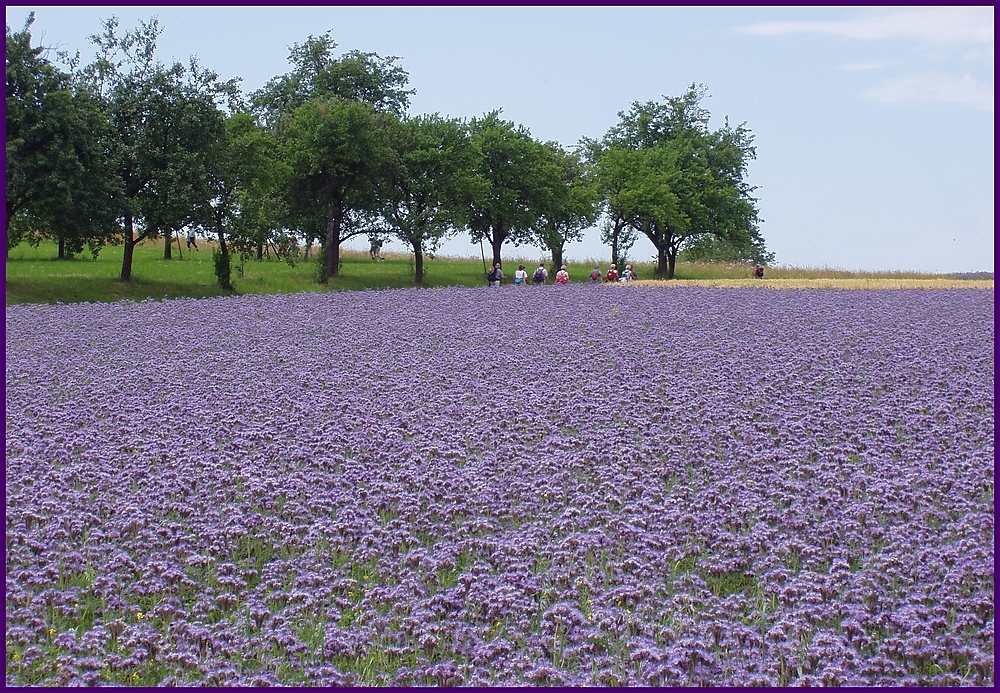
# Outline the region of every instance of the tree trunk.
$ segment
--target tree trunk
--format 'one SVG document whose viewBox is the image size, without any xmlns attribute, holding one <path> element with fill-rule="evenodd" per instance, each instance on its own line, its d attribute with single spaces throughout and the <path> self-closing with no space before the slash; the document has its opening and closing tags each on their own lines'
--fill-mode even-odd
<svg viewBox="0 0 1000 693">
<path fill-rule="evenodd" d="M 668 279 L 672 277 L 672 267 L 669 265 L 666 247 L 657 247 L 657 266 L 656 275 L 660 278 L 666 278 Z"/>
<path fill-rule="evenodd" d="M 627 227 L 627 223 L 619 217 L 616 217 L 612 237 L 613 241 L 612 246 L 612 263 L 616 266 L 625 260 L 622 256 L 622 235 Z"/>
<path fill-rule="evenodd" d="M 121 281 L 130 281 L 131 279 L 133 254 L 135 242 L 134 237 L 134 218 L 130 215 L 126 215 L 125 240 L 123 256 L 123 262 L 120 277 Z"/>
<path fill-rule="evenodd" d="M 172 259 L 172 253 L 173 233 L 164 233 L 164 259 L 168 260 Z"/>
<path fill-rule="evenodd" d="M 561 268 L 563 264 L 563 256 L 564 246 L 561 244 L 550 248 L 552 256 L 553 272 L 558 272 Z"/>
<path fill-rule="evenodd" d="M 330 248 L 326 259 L 327 263 L 326 267 L 328 274 L 327 276 L 335 276 L 339 273 L 340 265 L 340 244 L 338 238 Z"/>
<path fill-rule="evenodd" d="M 492 235 L 489 238 L 492 250 L 493 261 L 493 266 L 501 262 L 501 250 L 505 237 L 500 226 L 494 228 Z"/>
<path fill-rule="evenodd" d="M 231 260 L 229 256 L 229 251 L 223 231 L 220 227 L 217 231 L 219 242 L 219 249 L 224 267 L 223 276 L 219 276 L 218 269 L 216 272 L 221 288 L 228 290 L 233 290 L 230 277 Z"/>
<path fill-rule="evenodd" d="M 57 258 L 61 260 L 66 259 L 65 244 L 65 237 L 59 234 L 58 241 L 58 249 Z"/>
<path fill-rule="evenodd" d="M 423 258 L 422 245 L 419 241 L 413 243 L 415 276 L 415 284 L 418 286 L 422 286 L 424 277 Z"/>
<path fill-rule="evenodd" d="M 258 241 L 256 245 L 256 258 L 259 262 L 263 259 L 264 249 L 264 245 L 263 241 Z"/>
<path fill-rule="evenodd" d="M 339 270 L 340 258 L 340 239 L 342 211 L 338 205 L 331 205 L 327 220 L 324 266 L 322 283 L 326 283 L 329 277 L 336 276 Z"/>
<path fill-rule="evenodd" d="M 667 279 L 673 279 L 675 275 L 675 268 L 676 262 L 677 252 L 676 248 L 672 248 L 668 250 L 668 272 Z"/>
<path fill-rule="evenodd" d="M 312 240 L 308 239 L 306 243 L 304 255 L 304 259 L 308 260 L 312 244 Z"/>
</svg>

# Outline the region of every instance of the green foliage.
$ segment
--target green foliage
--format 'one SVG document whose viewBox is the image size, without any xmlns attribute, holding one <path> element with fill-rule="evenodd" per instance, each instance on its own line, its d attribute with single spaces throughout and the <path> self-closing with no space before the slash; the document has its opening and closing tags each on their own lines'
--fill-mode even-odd
<svg viewBox="0 0 1000 693">
<path fill-rule="evenodd" d="M 591 156 L 597 160 L 598 175 L 612 222 L 624 223 L 648 237 L 658 251 L 658 275 L 673 278 L 679 251 L 711 235 L 747 253 L 762 257 L 767 253 L 757 229 L 758 218 L 753 189 L 745 180 L 749 163 L 756 155 L 752 135 L 744 125 L 733 127 L 727 122 L 714 132 L 708 128 L 709 112 L 700 105 L 707 92 L 693 84 L 684 95 L 659 102 L 633 103 L 630 109 L 619 114 L 620 122 L 609 131 L 601 143 L 587 142 Z"/>
<path fill-rule="evenodd" d="M 399 66 L 397 57 L 381 57 L 372 52 L 350 51 L 339 57 L 333 56 L 337 46 L 329 31 L 319 36 L 310 36 L 302 43 L 291 46 L 288 60 L 293 69 L 287 73 L 273 78 L 251 96 L 254 110 L 269 127 L 275 126 L 285 117 L 312 99 L 333 97 L 365 103 L 376 110 L 402 116 L 409 104 L 409 97 L 415 92 L 406 88 L 409 81 L 409 74 Z"/>
<path fill-rule="evenodd" d="M 619 266 L 629 261 L 628 255 L 638 238 L 638 232 L 622 218 L 607 215 L 600 227 L 601 240 L 611 248 L 612 262 Z"/>
<path fill-rule="evenodd" d="M 211 252 L 185 253 L 183 260 L 159 261 L 162 250 L 159 244 L 146 243 L 136 247 L 136 260 L 141 269 L 130 284 L 115 280 L 122 260 L 123 246 L 109 246 L 94 260 L 80 258 L 64 262 L 54 262 L 55 244 L 44 240 L 38 247 L 22 244 L 13 249 L 6 264 L 6 303 L 135 300 L 154 298 L 218 296 L 228 293 L 217 284 Z M 272 260 L 247 261 L 243 278 L 233 277 L 235 288 L 245 294 L 396 288 L 413 286 L 413 267 L 411 258 L 389 254 L 384 262 L 372 262 L 365 251 L 342 255 L 342 272 L 325 285 L 316 284 L 311 262 L 291 264 Z M 425 286 L 482 286 L 484 282 L 480 258 L 438 258 L 428 260 L 430 271 L 424 281 Z M 893 281 L 934 279 L 935 275 L 912 273 L 854 273 L 829 269 L 791 268 L 771 268 L 768 273 L 770 277 L 811 279 L 837 277 L 858 282 L 859 288 L 866 288 L 864 278 L 889 278 Z M 692 264 L 678 261 L 677 278 L 689 280 L 709 280 L 742 279 L 752 283 L 751 268 L 743 264 Z M 567 262 L 573 282 L 582 281 L 593 267 L 593 261 Z M 634 263 L 641 278 L 652 277 L 655 267 L 652 263 Z M 536 258 L 507 256 L 505 262 L 531 264 Z M 954 286 L 967 284 L 955 279 Z"/>
<path fill-rule="evenodd" d="M 418 284 L 423 281 L 423 256 L 425 252 L 434 253 L 442 240 L 465 224 L 468 210 L 463 203 L 470 191 L 473 154 L 468 134 L 460 121 L 435 115 L 407 119 L 390 125 L 389 137 L 393 160 L 380 187 L 381 215 L 390 231 L 413 250 L 415 261 L 415 279 Z"/>
<path fill-rule="evenodd" d="M 6 27 L 5 75 L 6 79 L 6 225 L 8 249 L 23 239 L 37 243 L 43 237 L 59 239 L 61 254 L 80 252 L 86 244 L 95 252 L 112 237 L 119 191 L 111 174 L 107 153 L 110 126 L 93 94 L 47 60 L 45 48 L 31 45 L 30 28 L 35 16 L 31 13 L 23 29 L 15 34 Z"/>
<path fill-rule="evenodd" d="M 493 263 L 500 262 L 501 248 L 508 241 L 517 245 L 531 243 L 553 184 L 551 158 L 542 145 L 532 138 L 527 128 L 502 119 L 498 110 L 472 120 L 469 129 L 474 156 L 471 183 L 467 199 L 468 223 L 474 243 L 487 239 L 493 250 Z"/>
<path fill-rule="evenodd" d="M 758 582 L 755 576 L 747 574 L 741 570 L 719 573 L 707 573 L 704 577 L 705 581 L 711 590 L 716 596 L 724 598 L 739 593 L 751 594 L 758 589 Z"/>
<path fill-rule="evenodd" d="M 705 235 L 693 238 L 679 254 L 678 258 L 691 262 L 747 262 L 764 265 L 773 263 L 775 258 L 774 253 L 767 250 L 764 240 L 756 226 L 747 233 L 740 232 L 732 238 L 726 238 L 710 235 Z"/>
<path fill-rule="evenodd" d="M 228 257 L 235 249 L 243 262 L 264 246 L 275 249 L 279 256 L 294 261 L 297 254 L 297 244 L 289 242 L 288 234 L 282 228 L 283 219 L 288 215 L 282 189 L 288 176 L 288 164 L 279 156 L 277 140 L 273 133 L 258 126 L 250 114 L 240 111 L 226 118 L 223 134 L 210 152 L 208 172 L 209 197 L 200 208 L 197 223 L 218 240 L 220 253 Z M 224 288 L 231 288 L 226 284 L 219 284 Z"/>
<path fill-rule="evenodd" d="M 198 228 L 217 239 L 220 288 L 230 289 L 231 253 L 239 255 L 238 276 L 242 279 L 246 261 L 272 252 L 294 264 L 302 239 L 308 248 L 322 238 L 320 280 L 325 282 L 340 270 L 340 244 L 356 235 L 394 235 L 413 249 L 415 281 L 422 283 L 425 253 L 432 256 L 445 237 L 467 227 L 473 243 L 489 241 L 494 262 L 500 262 L 503 245 L 537 244 L 550 252 L 555 265 L 562 264 L 564 248 L 603 215 L 602 238 L 612 246 L 612 259 L 621 264 L 641 232 L 657 247 L 659 274 L 673 277 L 679 252 L 691 260 L 772 261 L 759 231 L 754 188 L 746 182 L 748 164 L 755 156 L 752 134 L 743 126 L 710 129 L 704 88 L 693 85 L 682 96 L 632 104 L 601 140 L 584 139 L 579 153 L 533 139 L 527 128 L 502 118 L 499 109 L 465 123 L 438 115 L 404 118 L 413 91 L 398 58 L 354 50 L 339 53 L 330 31 L 290 47 L 289 71 L 270 80 L 244 104 L 237 79 L 225 80 L 196 62 L 164 64 L 156 57 L 160 26 L 154 19 L 122 32 L 115 18 L 108 19 L 91 39 L 96 59 L 79 71 L 79 54 L 68 61 L 70 73 L 59 72 L 31 42 L 30 19 L 21 33 L 7 32 L 7 249 L 18 242 L 58 239 L 60 257 L 90 247 L 93 253 L 119 235 L 125 241 L 120 278 L 131 280 L 133 251 L 146 239 L 171 237 L 184 228 Z"/>
<path fill-rule="evenodd" d="M 237 80 L 221 81 L 216 74 L 202 69 L 193 58 L 187 67 L 177 62 L 167 67 L 156 60 L 156 43 L 161 30 L 155 19 L 141 24 L 135 29 L 120 34 L 116 18 L 104 21 L 101 32 L 91 37 L 98 57 L 78 75 L 97 95 L 111 124 L 113 176 L 124 197 L 118 214 L 124 221 L 124 239 L 126 247 L 121 274 L 123 281 L 131 278 L 132 249 L 142 239 L 170 233 L 196 221 L 212 194 L 209 172 L 212 154 L 224 133 L 224 120 L 218 105 L 227 101 L 231 104 L 237 99 Z"/>
<path fill-rule="evenodd" d="M 214 272 L 220 287 L 229 290 L 233 288 L 231 281 L 231 257 L 228 253 L 224 253 L 220 250 L 216 249 L 213 253 Z"/>
<path fill-rule="evenodd" d="M 566 243 L 581 239 L 584 230 L 593 224 L 598 214 L 599 191 L 597 183 L 589 168 L 579 154 L 568 152 L 555 142 L 548 142 L 544 147 L 545 164 L 549 166 L 548 184 L 542 191 L 544 196 L 539 207 L 540 214 L 535 230 L 541 245 L 549 250 L 556 270 L 563 264 L 563 254 Z"/>
<path fill-rule="evenodd" d="M 323 280 L 339 271 L 339 247 L 342 242 L 369 230 L 368 216 L 379 212 L 378 190 L 395 158 L 388 144 L 388 131 L 394 119 L 364 103 L 336 98 L 318 98 L 309 101 L 294 111 L 281 131 L 289 169 L 286 185 L 291 214 L 305 225 L 316 224 L 321 218 L 326 226 L 324 247 L 326 255 Z"/>
</svg>

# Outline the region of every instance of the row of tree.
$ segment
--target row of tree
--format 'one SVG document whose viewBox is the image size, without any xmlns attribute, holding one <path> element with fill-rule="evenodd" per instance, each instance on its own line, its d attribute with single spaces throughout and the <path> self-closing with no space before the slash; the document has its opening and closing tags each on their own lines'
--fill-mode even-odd
<svg viewBox="0 0 1000 693">
<path fill-rule="evenodd" d="M 165 257 L 170 258 L 172 238 L 183 229 L 196 228 L 218 239 L 216 274 L 228 289 L 232 254 L 261 257 L 266 247 L 288 257 L 319 242 L 322 252 L 321 282 L 339 271 L 341 244 L 357 235 L 393 235 L 412 249 L 417 283 L 423 281 L 423 260 L 449 235 L 468 231 L 473 243 L 487 243 L 497 263 L 506 244 L 536 244 L 550 252 L 554 266 L 562 264 L 565 246 L 597 222 L 618 263 L 641 233 L 657 250 L 658 274 L 671 278 L 680 250 L 725 259 L 763 261 L 771 259 L 759 231 L 754 188 L 747 183 L 747 166 L 755 156 L 752 134 L 743 126 L 710 129 L 704 89 L 693 85 L 683 96 L 632 105 L 602 139 L 584 139 L 573 149 L 535 139 L 525 127 L 503 119 L 499 110 L 466 121 L 437 115 L 409 115 L 409 77 L 396 58 L 357 51 L 340 53 L 329 32 L 290 48 L 290 70 L 244 97 L 238 80 L 225 80 L 196 62 L 162 64 L 155 53 L 160 28 L 155 19 L 124 32 L 112 18 L 91 38 L 98 57 L 84 67 L 77 56 L 60 55 L 63 69 L 50 62 L 45 49 L 31 45 L 31 17 L 19 33 L 7 28 L 7 247 L 48 236 L 58 240 L 60 257 L 111 242 L 124 243 L 121 279 L 130 280 L 134 247 L 148 238 L 163 238 Z"/>
</svg>

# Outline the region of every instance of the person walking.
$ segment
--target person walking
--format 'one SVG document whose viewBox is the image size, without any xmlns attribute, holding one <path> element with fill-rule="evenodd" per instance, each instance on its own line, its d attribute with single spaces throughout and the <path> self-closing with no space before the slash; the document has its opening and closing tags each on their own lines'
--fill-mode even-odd
<svg viewBox="0 0 1000 693">
<path fill-rule="evenodd" d="M 500 263 L 496 263 L 488 276 L 489 287 L 497 287 L 501 286 L 503 275 L 502 269 Z"/>
<path fill-rule="evenodd" d="M 566 264 L 562 266 L 556 275 L 555 282 L 558 285 L 565 285 L 569 283 L 570 279 Z"/>
<path fill-rule="evenodd" d="M 196 243 L 196 237 L 194 229 L 189 229 L 187 233 L 187 239 L 186 244 L 188 249 L 194 248 L 195 250 L 199 250 Z"/>
<path fill-rule="evenodd" d="M 548 273 L 543 263 L 540 262 L 533 275 L 532 280 L 535 285 L 543 285 L 548 275 Z"/>
<path fill-rule="evenodd" d="M 372 260 L 377 260 L 381 261 L 383 259 L 381 255 L 381 248 L 384 244 L 384 240 L 377 237 L 370 238 L 370 256 Z"/>
<path fill-rule="evenodd" d="M 514 274 L 513 285 L 518 286 L 525 285 L 527 281 L 527 272 L 524 265 L 520 264 Z"/>
</svg>

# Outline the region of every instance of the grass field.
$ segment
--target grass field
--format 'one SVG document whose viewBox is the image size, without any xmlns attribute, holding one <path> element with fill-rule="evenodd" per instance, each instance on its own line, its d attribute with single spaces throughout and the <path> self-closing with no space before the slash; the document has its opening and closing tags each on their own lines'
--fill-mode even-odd
<svg viewBox="0 0 1000 693">
<path fill-rule="evenodd" d="M 6 304 L 158 299 L 172 297 L 205 297 L 225 294 L 214 281 L 211 244 L 203 243 L 200 252 L 183 251 L 183 256 L 164 261 L 159 241 L 137 247 L 130 284 L 118 280 L 123 249 L 119 246 L 106 247 L 95 260 L 86 255 L 68 260 L 57 260 L 55 244 L 21 245 L 11 250 L 6 265 Z M 279 260 L 247 261 L 241 277 L 234 262 L 233 279 L 237 293 L 248 294 L 309 292 L 407 287 L 413 284 L 413 258 L 403 254 L 389 254 L 383 262 L 372 262 L 365 252 L 345 252 L 341 273 L 324 286 L 317 283 L 315 257 L 292 264 Z M 976 282 L 967 280 L 942 280 L 940 276 L 911 272 L 851 272 L 830 268 L 769 267 L 763 286 L 790 286 L 861 288 L 904 288 L 912 286 L 960 287 L 993 286 L 992 280 Z M 484 283 L 482 259 L 440 257 L 426 260 L 425 287 L 478 286 Z M 666 285 L 682 285 L 694 282 L 715 286 L 762 285 L 749 277 L 749 267 L 737 264 L 680 262 L 676 268 L 677 280 Z M 522 257 L 505 258 L 508 278 L 520 261 L 530 268 L 539 260 L 539 251 L 525 248 Z M 568 263 L 572 279 L 583 280 L 593 267 L 593 259 Z M 653 277 L 653 263 L 635 263 L 639 278 Z M 599 262 L 606 271 L 608 259 Z"/>
</svg>

